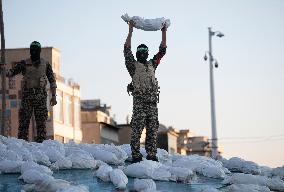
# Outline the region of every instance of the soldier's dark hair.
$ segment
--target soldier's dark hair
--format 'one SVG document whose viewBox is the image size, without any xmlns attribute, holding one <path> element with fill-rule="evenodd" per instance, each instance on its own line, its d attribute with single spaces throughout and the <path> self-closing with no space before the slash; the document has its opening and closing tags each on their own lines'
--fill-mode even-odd
<svg viewBox="0 0 284 192">
<path fill-rule="evenodd" d="M 140 44 L 137 48 L 137 51 L 143 51 L 141 50 L 145 51 L 148 51 L 148 47 L 144 44 Z"/>
</svg>

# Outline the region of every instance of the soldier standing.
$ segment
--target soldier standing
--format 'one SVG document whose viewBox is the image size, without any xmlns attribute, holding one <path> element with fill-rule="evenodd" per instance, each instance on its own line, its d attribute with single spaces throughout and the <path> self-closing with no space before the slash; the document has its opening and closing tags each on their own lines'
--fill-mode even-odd
<svg viewBox="0 0 284 192">
<path fill-rule="evenodd" d="M 38 41 L 33 41 L 30 46 L 30 58 L 23 60 L 15 65 L 15 67 L 11 69 L 7 72 L 7 77 L 11 77 L 16 75 L 22 73 L 23 77 L 21 106 L 19 110 L 19 121 L 18 138 L 21 139 L 28 140 L 28 136 L 30 120 L 33 112 L 35 116 L 37 132 L 36 142 L 43 142 L 46 138 L 46 121 L 48 116 L 47 103 L 47 93 L 46 89 L 47 81 L 48 80 L 50 84 L 50 88 L 52 93 L 52 97 L 50 101 L 50 105 L 53 106 L 57 104 L 56 97 L 56 80 L 53 72 L 52 67 L 49 62 L 40 57 L 41 49 L 41 45 Z"/>
<path fill-rule="evenodd" d="M 155 77 L 155 71 L 160 62 L 161 58 L 165 55 L 167 46 L 166 45 L 166 33 L 167 29 L 165 26 L 161 29 L 162 33 L 162 41 L 159 48 L 159 52 L 151 59 L 147 61 L 148 55 L 148 47 L 144 44 L 138 45 L 136 54 L 137 62 L 132 54 L 131 47 L 131 40 L 133 29 L 135 24 L 132 20 L 129 23 L 129 32 L 126 41 L 124 45 L 124 54 L 126 67 L 133 81 L 128 85 L 128 91 L 130 91 L 133 97 L 133 112 L 131 122 L 130 124 L 132 129 L 131 137 L 132 163 L 140 162 L 142 159 L 142 155 L 140 152 L 140 139 L 142 131 L 146 126 L 146 137 L 145 146 L 147 154 L 146 159 L 156 161 L 158 161 L 156 154 L 157 150 L 156 142 L 158 129 L 159 125 L 158 116 L 158 110 L 157 106 L 159 93 L 159 88 L 157 79 Z"/>
</svg>

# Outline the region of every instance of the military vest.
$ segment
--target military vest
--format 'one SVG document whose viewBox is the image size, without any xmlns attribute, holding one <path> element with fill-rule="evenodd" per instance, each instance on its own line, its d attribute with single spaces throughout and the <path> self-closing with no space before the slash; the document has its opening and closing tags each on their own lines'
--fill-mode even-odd
<svg viewBox="0 0 284 192">
<path fill-rule="evenodd" d="M 47 62 L 43 59 L 41 57 L 40 62 L 40 63 L 36 65 L 32 63 L 31 59 L 29 59 L 25 60 L 26 64 L 25 65 L 25 72 L 23 80 L 24 82 L 24 87 L 29 89 L 30 88 L 45 88 L 47 84 L 46 70 L 47 66 Z"/>
<path fill-rule="evenodd" d="M 137 61 L 135 63 L 135 72 L 132 78 L 133 92 L 133 94 L 143 94 L 148 93 L 157 94 L 159 88 L 157 79 L 155 77 L 155 70 L 152 64 L 150 61 L 145 65 Z"/>
</svg>

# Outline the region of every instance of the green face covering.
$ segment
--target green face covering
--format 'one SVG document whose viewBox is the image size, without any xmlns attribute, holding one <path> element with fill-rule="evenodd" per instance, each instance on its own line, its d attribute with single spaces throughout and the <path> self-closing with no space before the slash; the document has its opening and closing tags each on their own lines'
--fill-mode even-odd
<svg viewBox="0 0 284 192">
<path fill-rule="evenodd" d="M 144 47 L 139 47 L 138 49 L 137 47 L 137 52 L 142 52 L 140 51 L 147 52 L 148 52 L 148 48 Z"/>
</svg>

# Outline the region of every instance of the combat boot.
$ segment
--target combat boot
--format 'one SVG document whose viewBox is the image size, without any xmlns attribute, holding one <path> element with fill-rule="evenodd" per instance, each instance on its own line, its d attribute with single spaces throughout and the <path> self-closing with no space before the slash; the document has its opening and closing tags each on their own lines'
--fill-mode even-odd
<svg viewBox="0 0 284 192">
<path fill-rule="evenodd" d="M 138 157 L 136 158 L 132 158 L 132 163 L 137 163 L 142 161 L 142 157 Z"/>
<path fill-rule="evenodd" d="M 158 162 L 158 160 L 157 156 L 151 156 L 147 155 L 146 159 L 149 160 L 155 161 Z"/>
</svg>

